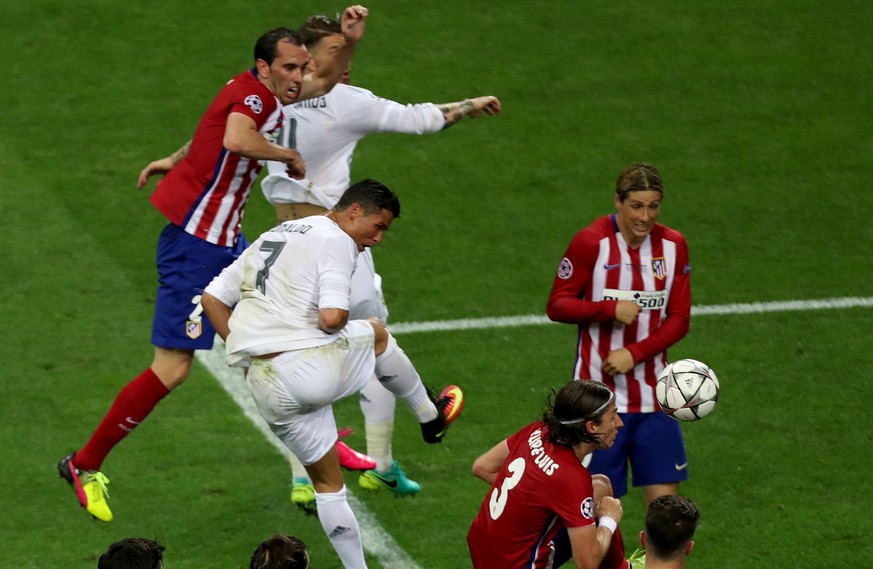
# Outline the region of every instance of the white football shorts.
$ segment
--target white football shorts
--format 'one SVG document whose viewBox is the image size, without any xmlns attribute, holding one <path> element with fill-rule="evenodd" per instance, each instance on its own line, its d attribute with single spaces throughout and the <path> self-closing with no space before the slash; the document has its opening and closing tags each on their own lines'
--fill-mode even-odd
<svg viewBox="0 0 873 569">
<path fill-rule="evenodd" d="M 359 392 L 375 373 L 374 330 L 368 322 L 361 320 L 352 320 L 336 336 L 336 341 L 326 345 L 285 352 L 271 359 L 252 359 L 247 376 L 247 382 L 259 412 L 274 433 L 297 457 L 303 465 L 309 465 L 324 457 L 337 441 L 337 428 L 332 409 L 333 402 Z"/>
</svg>

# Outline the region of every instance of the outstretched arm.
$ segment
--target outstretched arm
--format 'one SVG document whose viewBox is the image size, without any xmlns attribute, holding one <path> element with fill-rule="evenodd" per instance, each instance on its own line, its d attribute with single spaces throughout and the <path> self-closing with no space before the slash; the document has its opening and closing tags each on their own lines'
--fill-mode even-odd
<svg viewBox="0 0 873 569">
<path fill-rule="evenodd" d="M 154 175 L 164 175 L 188 154 L 192 142 L 190 139 L 180 148 L 169 156 L 149 163 L 140 173 L 137 186 L 141 190 L 147 183 L 149 178 Z"/>
<path fill-rule="evenodd" d="M 437 104 L 437 108 L 442 112 L 445 118 L 445 122 L 443 129 L 447 128 L 458 122 L 466 116 L 473 118 L 478 118 L 483 114 L 495 116 L 500 114 L 501 110 L 501 104 L 497 97 L 491 96 L 483 96 L 470 99 L 465 99 L 461 101 L 449 103 Z"/>
<path fill-rule="evenodd" d="M 329 57 L 326 64 L 317 66 L 313 72 L 305 76 L 301 89 L 301 94 L 298 100 L 306 100 L 326 94 L 339 82 L 349 65 L 358 43 L 365 33 L 365 20 L 368 14 L 367 8 L 359 5 L 347 7 L 342 16 L 341 23 L 344 43 L 330 46 Z"/>
</svg>

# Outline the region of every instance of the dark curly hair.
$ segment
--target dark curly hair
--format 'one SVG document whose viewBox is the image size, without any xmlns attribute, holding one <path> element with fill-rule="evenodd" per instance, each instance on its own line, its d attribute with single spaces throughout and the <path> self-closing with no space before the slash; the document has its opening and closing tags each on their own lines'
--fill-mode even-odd
<svg viewBox="0 0 873 569">
<path fill-rule="evenodd" d="M 600 444 L 600 435 L 588 433 L 585 426 L 588 421 L 600 422 L 610 403 L 614 401 L 615 395 L 608 387 L 599 382 L 588 380 L 570 381 L 556 393 L 553 390 L 547 401 L 547 409 L 541 418 L 548 428 L 548 440 L 556 444 L 571 446 L 582 443 Z"/>
</svg>

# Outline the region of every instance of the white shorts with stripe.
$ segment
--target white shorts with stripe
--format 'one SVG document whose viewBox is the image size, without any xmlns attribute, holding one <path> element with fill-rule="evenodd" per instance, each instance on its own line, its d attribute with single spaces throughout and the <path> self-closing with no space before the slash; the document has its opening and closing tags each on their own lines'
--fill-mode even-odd
<svg viewBox="0 0 873 569">
<path fill-rule="evenodd" d="M 269 359 L 252 359 L 247 381 L 259 412 L 273 431 L 304 465 L 312 464 L 325 456 L 337 441 L 337 428 L 332 409 L 333 402 L 359 392 L 373 375 L 375 367 L 374 330 L 368 322 L 361 320 L 352 320 L 336 336 L 336 340 L 327 345 L 286 352 Z"/>
</svg>

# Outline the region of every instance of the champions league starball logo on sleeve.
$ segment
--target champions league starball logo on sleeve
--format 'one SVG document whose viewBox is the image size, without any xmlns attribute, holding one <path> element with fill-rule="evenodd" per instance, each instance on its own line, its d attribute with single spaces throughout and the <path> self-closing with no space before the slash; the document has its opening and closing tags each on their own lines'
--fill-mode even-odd
<svg viewBox="0 0 873 569">
<path fill-rule="evenodd" d="M 557 272 L 558 277 L 564 280 L 568 279 L 572 276 L 573 272 L 573 267 L 572 263 L 568 258 L 564 257 L 560 262 Z"/>
<path fill-rule="evenodd" d="M 585 519 L 590 519 L 593 517 L 594 509 L 594 503 L 592 497 L 587 497 L 581 504 L 580 509 L 581 513 Z"/>
<path fill-rule="evenodd" d="M 244 100 L 244 104 L 248 106 L 253 112 L 257 114 L 261 114 L 264 108 L 263 103 L 259 96 L 255 95 L 248 95 Z"/>
</svg>

